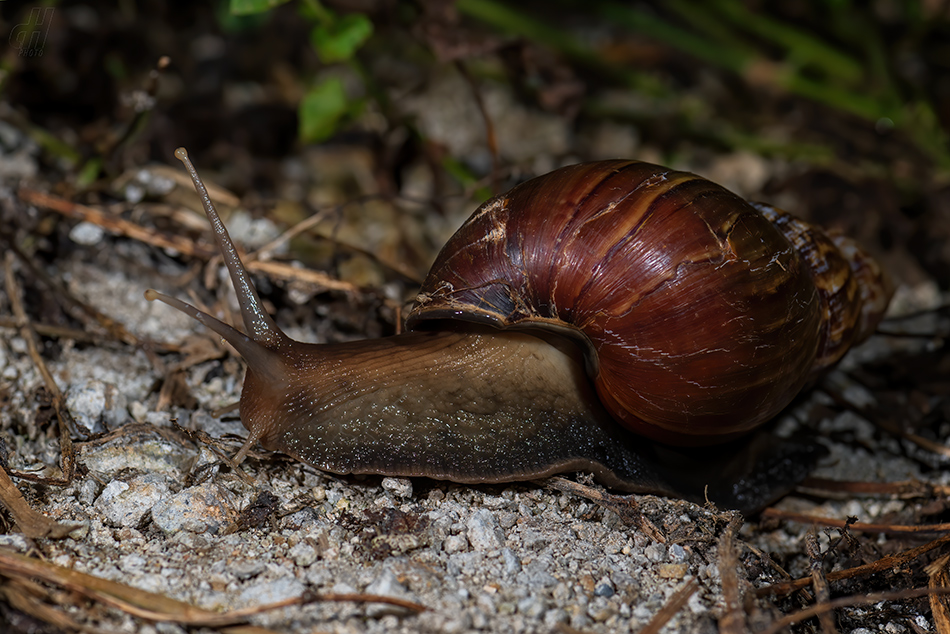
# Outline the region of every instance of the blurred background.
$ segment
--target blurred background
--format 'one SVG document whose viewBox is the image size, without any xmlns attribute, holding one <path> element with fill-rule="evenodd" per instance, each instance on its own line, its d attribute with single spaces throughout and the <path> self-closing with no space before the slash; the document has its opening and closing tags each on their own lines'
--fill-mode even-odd
<svg viewBox="0 0 950 634">
<path fill-rule="evenodd" d="M 136 181 L 136 169 L 173 162 L 173 148 L 187 146 L 203 175 L 236 195 L 252 219 L 265 218 L 277 228 L 288 228 L 323 209 L 327 219 L 294 240 L 295 256 L 363 289 L 394 283 L 393 297 L 408 298 L 442 243 L 479 202 L 521 180 L 571 162 L 614 157 L 637 158 L 698 172 L 750 198 L 767 201 L 856 237 L 883 258 L 895 277 L 924 305 L 950 286 L 950 3 L 940 0 L 854 2 L 845 0 L 607 2 L 470 0 L 417 2 L 375 0 L 278 2 L 234 0 L 228 2 L 0 3 L 5 46 L 0 63 L 0 175 L 6 183 L 37 183 L 76 203 L 114 202 L 118 213 L 147 213 L 168 194 Z M 53 228 L 22 225 L 8 213 L 4 220 L 26 233 L 43 235 Z"/>
</svg>

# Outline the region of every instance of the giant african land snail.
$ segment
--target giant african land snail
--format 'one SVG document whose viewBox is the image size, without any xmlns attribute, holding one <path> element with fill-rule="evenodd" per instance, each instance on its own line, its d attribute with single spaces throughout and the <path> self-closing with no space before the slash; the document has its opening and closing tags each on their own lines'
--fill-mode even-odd
<svg viewBox="0 0 950 634">
<path fill-rule="evenodd" d="M 257 442 L 330 472 L 422 476 L 468 483 L 525 480 L 566 471 L 588 470 L 616 489 L 699 497 L 705 481 L 725 479 L 710 497 L 724 505 L 749 509 L 761 505 L 786 485 L 770 481 L 804 476 L 795 458 L 781 452 L 755 457 L 741 477 L 759 482 L 737 484 L 716 472 L 721 461 L 694 460 L 695 450 L 668 448 L 720 443 L 742 435 L 776 415 L 800 391 L 873 331 L 890 299 L 878 265 L 846 237 L 833 237 L 772 207 L 748 203 L 707 179 L 641 162 L 616 160 L 569 166 L 523 183 L 483 204 L 441 250 L 406 324 L 412 332 L 387 338 L 341 344 L 304 344 L 287 338 L 267 314 L 183 148 L 175 153 L 186 165 L 201 196 L 241 303 L 246 335 L 180 301 L 152 291 L 146 293 L 192 316 L 230 342 L 249 364 L 241 400 L 241 418 L 250 434 L 238 458 Z M 684 458 L 699 474 L 686 485 L 666 463 Z"/>
</svg>

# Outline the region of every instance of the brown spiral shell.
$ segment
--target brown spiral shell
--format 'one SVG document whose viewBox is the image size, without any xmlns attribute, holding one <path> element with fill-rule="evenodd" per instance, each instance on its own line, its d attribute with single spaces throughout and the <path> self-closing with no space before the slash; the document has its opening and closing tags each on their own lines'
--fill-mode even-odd
<svg viewBox="0 0 950 634">
<path fill-rule="evenodd" d="M 600 398 L 614 417 L 640 434 L 675 444 L 699 444 L 736 436 L 775 416 L 808 383 L 839 360 L 846 350 L 874 330 L 888 298 L 878 266 L 849 240 L 832 238 L 810 225 L 766 205 L 752 205 L 707 179 L 646 163 L 616 160 L 569 166 L 526 182 L 480 206 L 442 250 L 426 280 L 407 325 L 417 329 L 434 320 L 457 320 L 564 335 L 580 342 Z"/>
</svg>

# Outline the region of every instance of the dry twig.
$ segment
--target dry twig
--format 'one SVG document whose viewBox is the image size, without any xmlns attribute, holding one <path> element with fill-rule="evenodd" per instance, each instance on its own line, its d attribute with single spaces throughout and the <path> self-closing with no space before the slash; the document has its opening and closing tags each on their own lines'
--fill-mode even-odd
<svg viewBox="0 0 950 634">
<path fill-rule="evenodd" d="M 618 514 L 624 523 L 636 526 L 646 535 L 659 543 L 666 543 L 666 538 L 660 530 L 641 513 L 635 496 L 622 496 L 612 495 L 591 487 L 560 477 L 553 477 L 535 482 L 542 486 L 547 486 L 556 490 L 580 496 L 602 507 Z"/>
<path fill-rule="evenodd" d="M 817 602 L 826 603 L 830 601 L 830 592 L 827 581 L 822 570 L 823 557 L 818 542 L 816 533 L 813 528 L 806 536 L 806 551 L 810 561 L 810 574 Z M 819 623 L 824 634 L 836 634 L 837 630 L 831 611 L 819 614 Z"/>
<path fill-rule="evenodd" d="M 686 604 L 690 598 L 699 589 L 699 583 L 694 576 L 680 588 L 641 630 L 639 634 L 658 634 L 661 630 Z"/>
<path fill-rule="evenodd" d="M 158 594 L 141 590 L 116 582 L 93 576 L 47 562 L 24 556 L 0 547 L 0 576 L 19 581 L 38 580 L 61 587 L 88 599 L 122 611 L 132 616 L 155 622 L 169 621 L 192 627 L 218 627 L 245 623 L 252 616 L 282 608 L 322 601 L 372 603 L 385 603 L 418 613 L 426 610 L 425 606 L 409 601 L 389 597 L 360 593 L 338 594 L 324 594 L 308 593 L 301 596 L 273 603 L 219 613 L 207 610 Z"/>
<path fill-rule="evenodd" d="M 874 482 L 835 480 L 824 478 L 808 477 L 796 488 L 818 496 L 831 497 L 830 493 L 842 496 L 865 495 L 877 495 L 895 497 L 899 499 L 931 499 L 935 496 L 943 497 L 950 496 L 950 487 L 943 486 L 917 480 L 908 480 L 892 482 Z"/>
<path fill-rule="evenodd" d="M 856 522 L 850 523 L 846 520 L 822 517 L 780 510 L 770 506 L 761 512 L 762 516 L 797 522 L 815 524 L 838 528 L 848 527 L 853 531 L 872 533 L 895 534 L 910 534 L 943 533 L 950 532 L 950 523 L 919 525 L 873 524 Z"/>
<path fill-rule="evenodd" d="M 950 542 L 950 535 L 945 535 L 937 539 L 920 546 L 895 555 L 889 555 L 871 563 L 844 570 L 828 572 L 825 578 L 830 582 L 873 574 L 890 570 L 911 561 L 932 550 Z M 813 579 L 809 576 L 790 581 L 777 583 L 756 590 L 756 596 L 781 595 L 786 595 L 797 591 L 811 584 Z"/>
<path fill-rule="evenodd" d="M 17 194 L 22 200 L 79 220 L 96 224 L 112 234 L 131 238 L 156 247 L 174 250 L 184 255 L 209 260 L 217 255 L 216 248 L 209 244 L 198 243 L 183 236 L 166 234 L 110 214 L 98 209 L 72 202 L 56 196 L 27 188 L 21 188 Z M 267 260 L 249 260 L 245 263 L 248 271 L 265 274 L 271 278 L 286 281 L 294 281 L 312 285 L 320 289 L 340 291 L 357 294 L 360 290 L 354 284 L 338 279 L 319 271 L 298 267 L 291 264 Z"/>
<path fill-rule="evenodd" d="M 0 468 L 0 502 L 10 513 L 18 529 L 27 537 L 31 539 L 45 537 L 57 539 L 65 537 L 79 526 L 76 525 L 61 524 L 36 511 L 28 504 L 5 471 Z"/>
<path fill-rule="evenodd" d="M 938 594 L 938 592 L 950 591 L 950 574 L 948 574 L 948 564 L 950 564 L 950 555 L 944 555 L 928 565 L 925 569 L 929 577 L 929 588 L 935 591 L 929 597 L 932 614 L 938 634 L 950 634 L 950 603 L 946 594 Z"/>
<path fill-rule="evenodd" d="M 65 486 L 72 482 L 75 472 L 75 455 L 70 432 L 75 426 L 75 422 L 65 405 L 65 398 L 40 355 L 36 334 L 32 327 L 23 307 L 20 289 L 13 271 L 13 252 L 7 252 L 5 259 L 5 281 L 8 297 L 21 336 L 26 342 L 30 357 L 44 381 L 45 386 L 52 397 L 52 403 L 57 419 L 60 444 L 62 478 L 41 478 L 32 474 L 8 471 L 10 475 L 57 486 Z"/>
<path fill-rule="evenodd" d="M 724 613 L 719 622 L 719 626 L 721 634 L 744 634 L 747 630 L 744 611 L 741 604 L 737 568 L 739 564 L 735 544 L 735 535 L 742 523 L 742 516 L 736 513 L 727 526 L 720 540 L 718 552 L 719 560 L 718 565 L 722 587 L 723 599 L 725 604 Z"/>
<path fill-rule="evenodd" d="M 778 619 L 758 634 L 776 634 L 786 630 L 789 626 L 802 621 L 837 609 L 862 605 L 872 605 L 884 601 L 899 601 L 923 596 L 944 595 L 950 595 L 950 588 L 941 588 L 935 589 L 927 587 L 905 590 L 875 593 L 844 597 L 825 603 L 820 603 Z"/>
</svg>

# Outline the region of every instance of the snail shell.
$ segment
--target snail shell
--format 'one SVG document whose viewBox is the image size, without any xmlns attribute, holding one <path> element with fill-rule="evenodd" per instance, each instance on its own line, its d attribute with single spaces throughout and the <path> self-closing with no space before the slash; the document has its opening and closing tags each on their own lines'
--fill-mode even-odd
<svg viewBox="0 0 950 634">
<path fill-rule="evenodd" d="M 601 400 L 616 419 L 639 434 L 674 444 L 702 444 L 734 437 L 774 417 L 803 388 L 840 360 L 846 351 L 874 331 L 889 299 L 880 267 L 851 241 L 839 236 L 835 242 L 821 230 L 767 205 L 752 205 L 704 178 L 637 161 L 607 161 L 566 167 L 529 181 L 483 204 L 442 249 L 425 282 L 407 326 L 418 329 L 431 320 L 460 319 L 502 328 L 546 330 L 571 337 L 586 351 L 589 371 Z"/>
<path fill-rule="evenodd" d="M 465 482 L 508 482 L 579 470 L 591 471 L 605 484 L 626 491 L 663 493 L 752 511 L 783 493 L 806 474 L 816 455 L 813 445 L 766 443 L 758 433 L 712 452 L 668 447 L 725 443 L 771 418 L 877 325 L 889 295 L 879 267 L 851 242 L 825 233 L 768 206 L 752 206 L 719 186 L 694 175 L 635 161 L 608 161 L 566 167 L 524 183 L 482 205 L 445 246 L 431 270 L 407 323 L 414 332 L 376 340 L 320 345 L 295 342 L 279 330 L 267 313 L 184 149 L 175 152 L 192 174 L 238 296 L 247 335 L 176 299 L 149 290 L 145 293 L 194 317 L 229 341 L 248 362 L 240 414 L 249 435 L 236 460 L 240 461 L 256 442 L 330 472 L 422 476 Z"/>
</svg>

